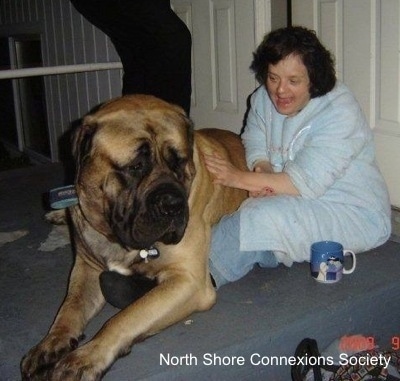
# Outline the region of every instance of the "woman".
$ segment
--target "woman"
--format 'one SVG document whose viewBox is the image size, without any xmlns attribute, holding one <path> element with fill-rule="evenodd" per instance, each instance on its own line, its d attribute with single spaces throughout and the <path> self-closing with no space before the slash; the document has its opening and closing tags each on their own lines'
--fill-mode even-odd
<svg viewBox="0 0 400 381">
<path fill-rule="evenodd" d="M 295 262 L 309 261 L 311 244 L 316 241 L 327 240 L 339 241 L 345 247 L 357 252 L 365 251 L 384 243 L 390 235 L 390 202 L 386 186 L 375 161 L 373 135 L 359 105 L 347 87 L 336 80 L 332 56 L 319 41 L 314 32 L 302 27 L 290 27 L 273 31 L 267 35 L 255 52 L 252 67 L 261 85 L 251 97 L 251 105 L 242 139 L 245 147 L 249 172 L 243 172 L 216 155 L 206 156 L 207 169 L 215 176 L 215 183 L 247 190 L 250 196 L 236 213 L 222 219 L 214 229 L 211 247 L 210 268 L 217 287 L 242 277 L 257 264 L 264 267 L 274 267 L 281 263 L 290 266 Z"/>
</svg>

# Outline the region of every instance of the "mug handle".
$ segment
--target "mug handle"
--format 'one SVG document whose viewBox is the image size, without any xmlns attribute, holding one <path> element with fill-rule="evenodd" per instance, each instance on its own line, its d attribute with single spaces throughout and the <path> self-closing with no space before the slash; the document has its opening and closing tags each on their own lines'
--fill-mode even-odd
<svg viewBox="0 0 400 381">
<path fill-rule="evenodd" d="M 344 256 L 351 255 L 353 263 L 351 268 L 349 269 L 345 269 L 343 266 L 343 274 L 350 274 L 354 272 L 356 265 L 356 256 L 354 252 L 350 250 L 344 250 L 343 253 Z"/>
</svg>

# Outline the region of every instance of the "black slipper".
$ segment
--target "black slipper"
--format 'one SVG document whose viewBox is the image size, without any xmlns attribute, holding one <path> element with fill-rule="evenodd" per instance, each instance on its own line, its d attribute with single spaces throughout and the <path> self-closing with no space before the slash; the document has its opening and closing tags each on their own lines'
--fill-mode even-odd
<svg viewBox="0 0 400 381">
<path fill-rule="evenodd" d="M 100 287 L 104 297 L 108 303 L 117 308 L 122 309 L 128 306 L 154 288 L 157 284 L 156 280 L 151 280 L 151 279 L 136 275 L 126 276 L 113 271 L 104 271 L 99 275 Z"/>
</svg>

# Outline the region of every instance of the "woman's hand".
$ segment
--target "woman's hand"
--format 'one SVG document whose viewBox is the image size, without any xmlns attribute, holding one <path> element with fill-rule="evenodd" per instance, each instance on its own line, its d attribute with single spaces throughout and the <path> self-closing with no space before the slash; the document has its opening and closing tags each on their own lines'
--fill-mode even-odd
<svg viewBox="0 0 400 381">
<path fill-rule="evenodd" d="M 253 170 L 256 173 L 273 173 L 272 167 L 270 163 L 267 161 L 259 161 L 255 163 Z M 269 187 L 265 187 L 258 191 L 249 191 L 249 196 L 254 198 L 261 197 L 271 196 L 275 195 L 275 193 L 273 189 Z"/>
<path fill-rule="evenodd" d="M 249 195 L 252 197 L 262 197 L 274 195 L 274 191 L 270 188 L 263 185 L 262 174 L 269 169 L 268 165 L 262 165 L 255 170 L 255 172 L 245 171 L 240 170 L 227 160 L 215 153 L 211 155 L 204 155 L 206 167 L 214 177 L 214 183 L 236 188 L 243 189 L 249 191 Z"/>
<path fill-rule="evenodd" d="M 219 184 L 230 187 L 239 188 L 243 189 L 241 186 L 241 177 L 245 172 L 240 170 L 227 160 L 215 153 L 211 155 L 204 154 L 205 162 L 206 166 L 208 170 L 214 177 L 214 183 Z"/>
<path fill-rule="evenodd" d="M 208 170 L 214 177 L 214 183 L 236 188 L 247 190 L 251 197 L 261 197 L 272 196 L 282 194 L 298 196 L 299 194 L 287 173 L 274 173 L 269 163 L 264 161 L 262 165 L 256 163 L 254 172 L 240 170 L 227 160 L 215 153 L 211 155 L 204 155 L 205 163 Z"/>
</svg>

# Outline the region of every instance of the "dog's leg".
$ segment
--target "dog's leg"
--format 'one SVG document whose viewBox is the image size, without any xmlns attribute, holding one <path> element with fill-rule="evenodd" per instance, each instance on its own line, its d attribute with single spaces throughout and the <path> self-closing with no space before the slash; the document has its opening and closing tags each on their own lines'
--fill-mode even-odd
<svg viewBox="0 0 400 381">
<path fill-rule="evenodd" d="M 54 365 L 59 360 L 78 346 L 78 342 L 88 321 L 101 309 L 105 302 L 100 289 L 99 282 L 99 271 L 86 264 L 78 255 L 75 264 L 71 274 L 68 293 L 47 336 L 37 345 L 31 349 L 21 362 L 21 371 L 23 380 L 46 379 L 41 373 L 48 372 Z"/>
<path fill-rule="evenodd" d="M 51 380 L 83 380 L 88 381 L 99 380 L 104 373 L 114 362 L 117 358 L 128 353 L 133 344 L 140 341 L 185 318 L 195 311 L 209 309 L 215 302 L 215 292 L 212 287 L 206 288 L 193 281 L 192 275 L 177 273 L 175 268 L 171 274 L 166 273 L 162 274 L 163 282 L 134 303 L 110 319 L 91 341 L 62 358 L 56 365 Z"/>
</svg>

